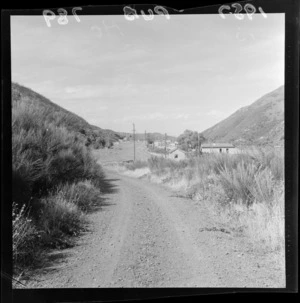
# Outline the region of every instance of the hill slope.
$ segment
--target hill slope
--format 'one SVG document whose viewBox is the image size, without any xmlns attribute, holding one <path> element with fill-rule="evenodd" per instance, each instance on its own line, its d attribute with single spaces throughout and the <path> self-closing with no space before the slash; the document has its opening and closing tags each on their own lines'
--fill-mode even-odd
<svg viewBox="0 0 300 303">
<path fill-rule="evenodd" d="M 208 141 L 229 142 L 239 145 L 246 145 L 250 144 L 261 145 L 283 145 L 284 137 L 284 86 L 282 86 L 277 89 L 265 95 L 250 105 L 240 109 L 224 120 L 203 132 L 204 137 L 208 139 Z"/>
<path fill-rule="evenodd" d="M 27 104 L 37 107 L 42 107 L 48 111 L 49 111 L 49 119 L 55 119 L 56 126 L 62 126 L 66 127 L 69 131 L 73 131 L 77 133 L 86 140 L 86 144 L 87 146 L 91 145 L 96 148 L 102 148 L 100 147 L 110 146 L 112 142 L 116 141 L 122 137 L 119 134 L 111 130 L 102 129 L 96 126 L 90 124 L 82 118 L 50 101 L 50 100 L 35 92 L 28 88 L 22 86 L 16 83 L 12 83 L 12 101 L 17 101 L 21 100 Z"/>
</svg>

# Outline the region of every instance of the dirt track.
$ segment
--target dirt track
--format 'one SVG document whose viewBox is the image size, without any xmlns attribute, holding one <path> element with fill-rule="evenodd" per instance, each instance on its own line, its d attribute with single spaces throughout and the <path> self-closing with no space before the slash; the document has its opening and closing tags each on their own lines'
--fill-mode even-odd
<svg viewBox="0 0 300 303">
<path fill-rule="evenodd" d="M 110 192 L 105 194 L 105 206 L 99 211 L 90 215 L 92 230 L 81 237 L 76 246 L 63 252 L 64 257 L 28 281 L 27 287 L 37 288 L 98 287 L 276 287 L 285 287 L 284 274 L 273 265 L 272 256 L 259 256 L 251 252 L 251 248 L 242 238 L 238 238 L 213 222 L 204 207 L 191 200 L 177 197 L 167 189 L 147 181 L 123 176 L 111 171 L 106 171 L 107 180 L 112 186 Z M 53 256 L 62 252 L 54 252 Z"/>
</svg>

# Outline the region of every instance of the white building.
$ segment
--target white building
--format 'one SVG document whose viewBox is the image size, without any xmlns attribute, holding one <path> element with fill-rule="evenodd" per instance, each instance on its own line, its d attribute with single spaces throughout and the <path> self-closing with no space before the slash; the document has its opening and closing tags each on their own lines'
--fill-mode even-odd
<svg viewBox="0 0 300 303">
<path fill-rule="evenodd" d="M 176 148 L 172 150 L 168 153 L 167 157 L 168 159 L 179 160 L 177 161 L 186 159 L 186 153 L 180 149 Z"/>
<path fill-rule="evenodd" d="M 239 152 L 239 150 L 233 145 L 229 143 L 205 143 L 201 145 L 201 149 L 202 153 L 225 153 L 234 154 Z"/>
</svg>

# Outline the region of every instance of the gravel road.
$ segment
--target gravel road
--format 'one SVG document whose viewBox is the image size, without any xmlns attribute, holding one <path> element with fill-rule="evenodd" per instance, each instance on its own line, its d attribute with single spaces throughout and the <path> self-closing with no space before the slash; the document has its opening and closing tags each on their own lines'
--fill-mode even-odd
<svg viewBox="0 0 300 303">
<path fill-rule="evenodd" d="M 253 252 L 245 240 L 230 233 L 210 220 L 209 215 L 202 205 L 191 200 L 177 197 L 170 191 L 159 185 L 150 183 L 145 179 L 136 179 L 120 175 L 109 170 L 105 170 L 108 182 L 112 184 L 113 190 L 105 195 L 105 204 L 101 210 L 90 215 L 92 229 L 80 237 L 76 246 L 67 250 L 53 252 L 53 259 L 58 258 L 55 262 L 32 277 L 26 284 L 29 288 L 116 287 L 285 287 L 285 281 L 284 272 L 276 267 L 271 255 L 258 255 Z M 57 258 L 62 253 L 63 257 Z"/>
</svg>

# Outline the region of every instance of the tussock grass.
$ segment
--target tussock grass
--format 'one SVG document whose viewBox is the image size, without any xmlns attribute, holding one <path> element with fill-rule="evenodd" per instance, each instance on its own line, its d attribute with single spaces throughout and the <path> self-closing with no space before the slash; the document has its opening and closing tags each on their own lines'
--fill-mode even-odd
<svg viewBox="0 0 300 303">
<path fill-rule="evenodd" d="M 53 246 L 57 246 L 65 240 L 65 236 L 71 235 L 69 236 L 75 235 L 82 226 L 83 218 L 83 214 L 76 204 L 71 200 L 66 199 L 61 191 L 59 191 L 44 198 L 40 200 L 41 206 L 39 213 L 38 226 L 43 232 L 43 236 L 42 241 L 46 244 Z"/>
<path fill-rule="evenodd" d="M 88 212 L 94 210 L 97 206 L 101 205 L 101 190 L 97 187 L 89 180 L 84 180 L 86 181 L 81 181 L 76 184 L 74 183 L 70 184 L 66 184 L 60 187 L 58 190 L 62 197 L 68 201 L 70 201 L 78 207 L 81 211 Z"/>
<path fill-rule="evenodd" d="M 229 200 L 237 202 L 240 201 L 248 206 L 255 201 L 269 204 L 272 203 L 273 197 L 273 189 L 274 183 L 272 174 L 270 170 L 266 168 L 262 169 L 261 166 L 258 166 L 253 163 L 248 163 L 240 162 L 236 168 L 229 168 L 226 166 L 220 170 L 219 181 L 223 187 L 225 193 Z"/>
</svg>

